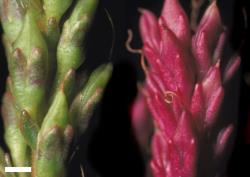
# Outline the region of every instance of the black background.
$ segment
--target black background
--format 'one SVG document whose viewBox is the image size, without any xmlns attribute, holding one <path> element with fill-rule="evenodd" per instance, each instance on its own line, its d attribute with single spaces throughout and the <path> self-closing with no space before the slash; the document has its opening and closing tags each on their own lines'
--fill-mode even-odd
<svg viewBox="0 0 250 177">
<path fill-rule="evenodd" d="M 129 110 L 132 102 L 136 95 L 136 79 L 143 79 L 143 74 L 140 68 L 139 61 L 139 56 L 127 52 L 125 46 L 125 42 L 127 38 L 127 29 L 132 29 L 134 33 L 133 44 L 133 48 L 141 48 L 141 44 L 138 29 L 139 12 L 137 11 L 138 7 L 142 7 L 150 9 L 159 15 L 163 0 L 100 0 L 95 19 L 91 28 L 87 39 L 85 43 L 86 49 L 87 60 L 80 69 L 90 72 L 98 65 L 105 62 L 111 62 L 115 65 L 113 75 L 108 85 L 101 103 L 95 112 L 90 122 L 89 128 L 83 137 L 82 135 L 81 142 L 78 147 L 72 146 L 71 153 L 75 154 L 72 160 L 68 161 L 67 166 L 69 169 L 69 176 L 80 176 L 80 163 L 84 168 L 86 177 L 96 177 L 98 172 L 99 176 L 134 177 L 143 177 L 145 168 L 142 156 L 133 136 L 130 125 Z M 228 168 L 228 177 L 244 177 L 250 176 L 250 149 L 245 140 L 245 133 L 248 113 L 250 106 L 250 92 L 249 87 L 244 80 L 246 72 L 250 72 L 249 61 L 250 39 L 249 41 L 250 27 L 246 27 L 242 11 L 243 7 L 249 17 L 246 21 L 250 24 L 250 6 L 246 5 L 247 0 L 218 0 L 218 2 L 224 24 L 232 31 L 228 41 L 231 48 L 241 54 L 242 58 L 242 63 L 240 71 L 240 94 L 239 105 L 235 99 L 235 106 L 239 108 L 238 118 L 239 117 L 238 131 L 235 144 Z M 0 91 L 2 97 L 5 87 L 5 81 L 7 74 L 6 62 L 2 45 L 1 44 L 0 85 Z M 0 122 L 0 142 L 4 147 L 3 138 L 3 131 L 2 122 Z M 190 13 L 189 4 L 189 0 L 182 0 L 185 10 Z M 113 28 L 107 14 L 111 16 Z M 114 41 L 113 53 L 110 53 Z"/>
</svg>

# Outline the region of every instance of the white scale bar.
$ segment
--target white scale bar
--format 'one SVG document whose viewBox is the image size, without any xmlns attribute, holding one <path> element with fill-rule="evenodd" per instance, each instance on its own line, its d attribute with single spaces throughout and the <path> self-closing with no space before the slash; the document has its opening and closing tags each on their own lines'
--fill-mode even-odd
<svg viewBox="0 0 250 177">
<path fill-rule="evenodd" d="M 5 172 L 31 172 L 31 167 L 5 167 Z"/>
</svg>

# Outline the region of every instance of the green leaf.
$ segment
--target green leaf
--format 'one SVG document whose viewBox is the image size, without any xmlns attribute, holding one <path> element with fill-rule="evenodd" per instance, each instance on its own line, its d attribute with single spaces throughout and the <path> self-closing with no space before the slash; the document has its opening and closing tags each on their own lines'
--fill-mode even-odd
<svg viewBox="0 0 250 177">
<path fill-rule="evenodd" d="M 19 126 L 22 134 L 24 138 L 27 143 L 32 149 L 33 150 L 35 150 L 37 139 L 37 137 L 39 129 L 38 125 L 31 119 L 27 111 L 23 110 L 21 113 L 20 117 Z"/>
<path fill-rule="evenodd" d="M 57 52 L 57 62 L 58 64 L 57 77 L 55 85 L 56 89 L 58 87 L 65 76 L 65 75 L 70 69 L 74 69 L 75 70 L 83 63 L 84 57 L 82 48 L 81 44 L 85 36 L 96 8 L 98 0 L 78 0 L 76 5 L 70 17 L 64 24 L 62 34 L 58 45 Z"/>
<path fill-rule="evenodd" d="M 47 62 L 48 52 L 47 46 L 42 35 L 40 30 L 37 24 L 36 18 L 35 18 L 33 13 L 29 10 L 28 9 L 25 15 L 23 27 L 17 40 L 14 44 L 14 48 L 20 48 L 26 60 L 28 60 L 33 48 L 39 48 L 42 52 L 44 59 L 45 62 Z"/>
<path fill-rule="evenodd" d="M 93 110 L 95 106 L 100 100 L 104 89 L 111 75 L 112 71 L 112 67 L 109 63 L 109 65 L 103 65 L 96 69 L 91 75 L 88 81 L 83 89 L 77 96 L 74 100 L 71 107 L 70 108 L 70 117 L 72 121 L 72 123 L 79 133 L 82 133 L 86 128 L 88 124 L 88 120 L 91 115 Z"/>
<path fill-rule="evenodd" d="M 68 9 L 72 2 L 72 0 L 43 0 L 44 6 L 44 10 L 48 20 L 50 18 L 52 17 L 56 19 L 56 20 L 58 24 L 62 16 L 66 11 Z"/>
<path fill-rule="evenodd" d="M 32 13 L 28 10 L 27 10 L 24 21 L 24 25 L 20 34 L 18 38 L 14 44 L 14 51 L 11 58 L 9 60 L 9 69 L 13 87 L 12 90 L 13 94 L 16 99 L 16 102 L 20 110 L 24 109 L 29 113 L 32 118 L 38 120 L 39 123 L 43 115 L 42 110 L 43 110 L 42 105 L 44 101 L 45 87 L 45 83 L 47 79 L 48 63 L 48 52 L 46 44 L 41 33 L 38 28 L 34 17 Z"/>
<path fill-rule="evenodd" d="M 63 90 L 58 90 L 54 99 L 51 106 L 50 107 L 47 114 L 46 115 L 42 124 L 42 126 L 39 133 L 39 136 L 43 136 L 44 133 L 56 126 L 64 130 L 69 121 L 68 110 L 68 105 L 65 94 L 64 94 Z"/>
<path fill-rule="evenodd" d="M 13 98 L 11 94 L 8 92 L 6 92 L 3 98 L 2 113 L 3 117 L 5 129 L 5 136 L 4 134 L 5 141 L 8 146 L 10 150 L 14 166 L 28 166 L 30 165 L 30 161 L 29 150 L 23 137 L 19 129 L 18 124 L 18 115 L 13 102 Z M 25 176 L 25 175 L 26 174 L 22 175 Z"/>
<path fill-rule="evenodd" d="M 35 177 L 61 177 L 65 176 L 64 173 L 64 155 L 63 142 L 63 138 L 61 129 L 57 126 L 50 128 L 49 130 L 48 128 L 40 138 L 39 137 L 38 146 L 35 154 L 34 163 L 34 170 L 33 172 Z"/>
<path fill-rule="evenodd" d="M 10 43 L 13 43 L 17 38 L 22 28 L 25 11 L 21 5 L 15 0 L 10 0 L 8 1 L 4 0 L 0 0 L 0 5 L 1 21 L 3 28 L 5 34 L 10 41 Z"/>
</svg>

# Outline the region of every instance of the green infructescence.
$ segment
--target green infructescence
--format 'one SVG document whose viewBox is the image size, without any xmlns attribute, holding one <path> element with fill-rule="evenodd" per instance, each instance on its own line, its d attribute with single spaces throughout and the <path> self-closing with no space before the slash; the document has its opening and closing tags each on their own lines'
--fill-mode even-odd
<svg viewBox="0 0 250 177">
<path fill-rule="evenodd" d="M 101 66 L 92 73 L 80 90 L 74 88 L 81 84 L 76 82 L 76 69 L 84 62 L 84 50 L 82 43 L 85 37 L 98 3 L 98 0 L 54 0 L 0 0 L 0 12 L 2 28 L 4 32 L 2 37 L 8 62 L 9 78 L 8 76 L 6 90 L 2 102 L 2 114 L 4 122 L 5 132 L 5 140 L 10 152 L 10 156 L 0 149 L 0 177 L 61 177 L 65 176 L 65 162 L 69 145 L 74 135 L 83 133 L 86 128 L 88 120 L 96 104 L 100 100 L 103 90 L 111 75 L 112 67 L 110 64 Z M 32 173 L 4 173 L 4 166 L 32 166 Z M 70 14 L 66 21 L 62 20 L 66 18 L 67 14 Z"/>
</svg>

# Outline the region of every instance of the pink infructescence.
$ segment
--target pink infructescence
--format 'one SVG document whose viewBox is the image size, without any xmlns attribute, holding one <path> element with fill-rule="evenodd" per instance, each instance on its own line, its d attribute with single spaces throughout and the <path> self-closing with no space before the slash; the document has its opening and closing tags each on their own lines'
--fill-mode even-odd
<svg viewBox="0 0 250 177">
<path fill-rule="evenodd" d="M 152 157 L 150 163 L 152 173 L 154 177 L 193 177 L 198 176 L 207 177 L 214 177 L 221 174 L 219 167 L 224 155 L 226 147 L 231 137 L 234 127 L 233 123 L 218 125 L 218 115 L 224 96 L 224 89 L 223 84 L 230 80 L 240 65 L 240 56 L 234 56 L 229 62 L 223 74 L 220 67 L 220 60 L 224 45 L 225 39 L 225 32 L 222 24 L 220 14 L 216 2 L 211 3 L 205 12 L 196 30 L 192 36 L 188 19 L 178 0 L 165 0 L 163 9 L 159 19 L 150 11 L 141 9 L 140 30 L 143 41 L 143 54 L 146 58 L 149 66 L 146 72 L 146 79 L 142 91 L 148 107 L 151 113 L 154 123 L 154 134 L 151 143 Z"/>
</svg>

